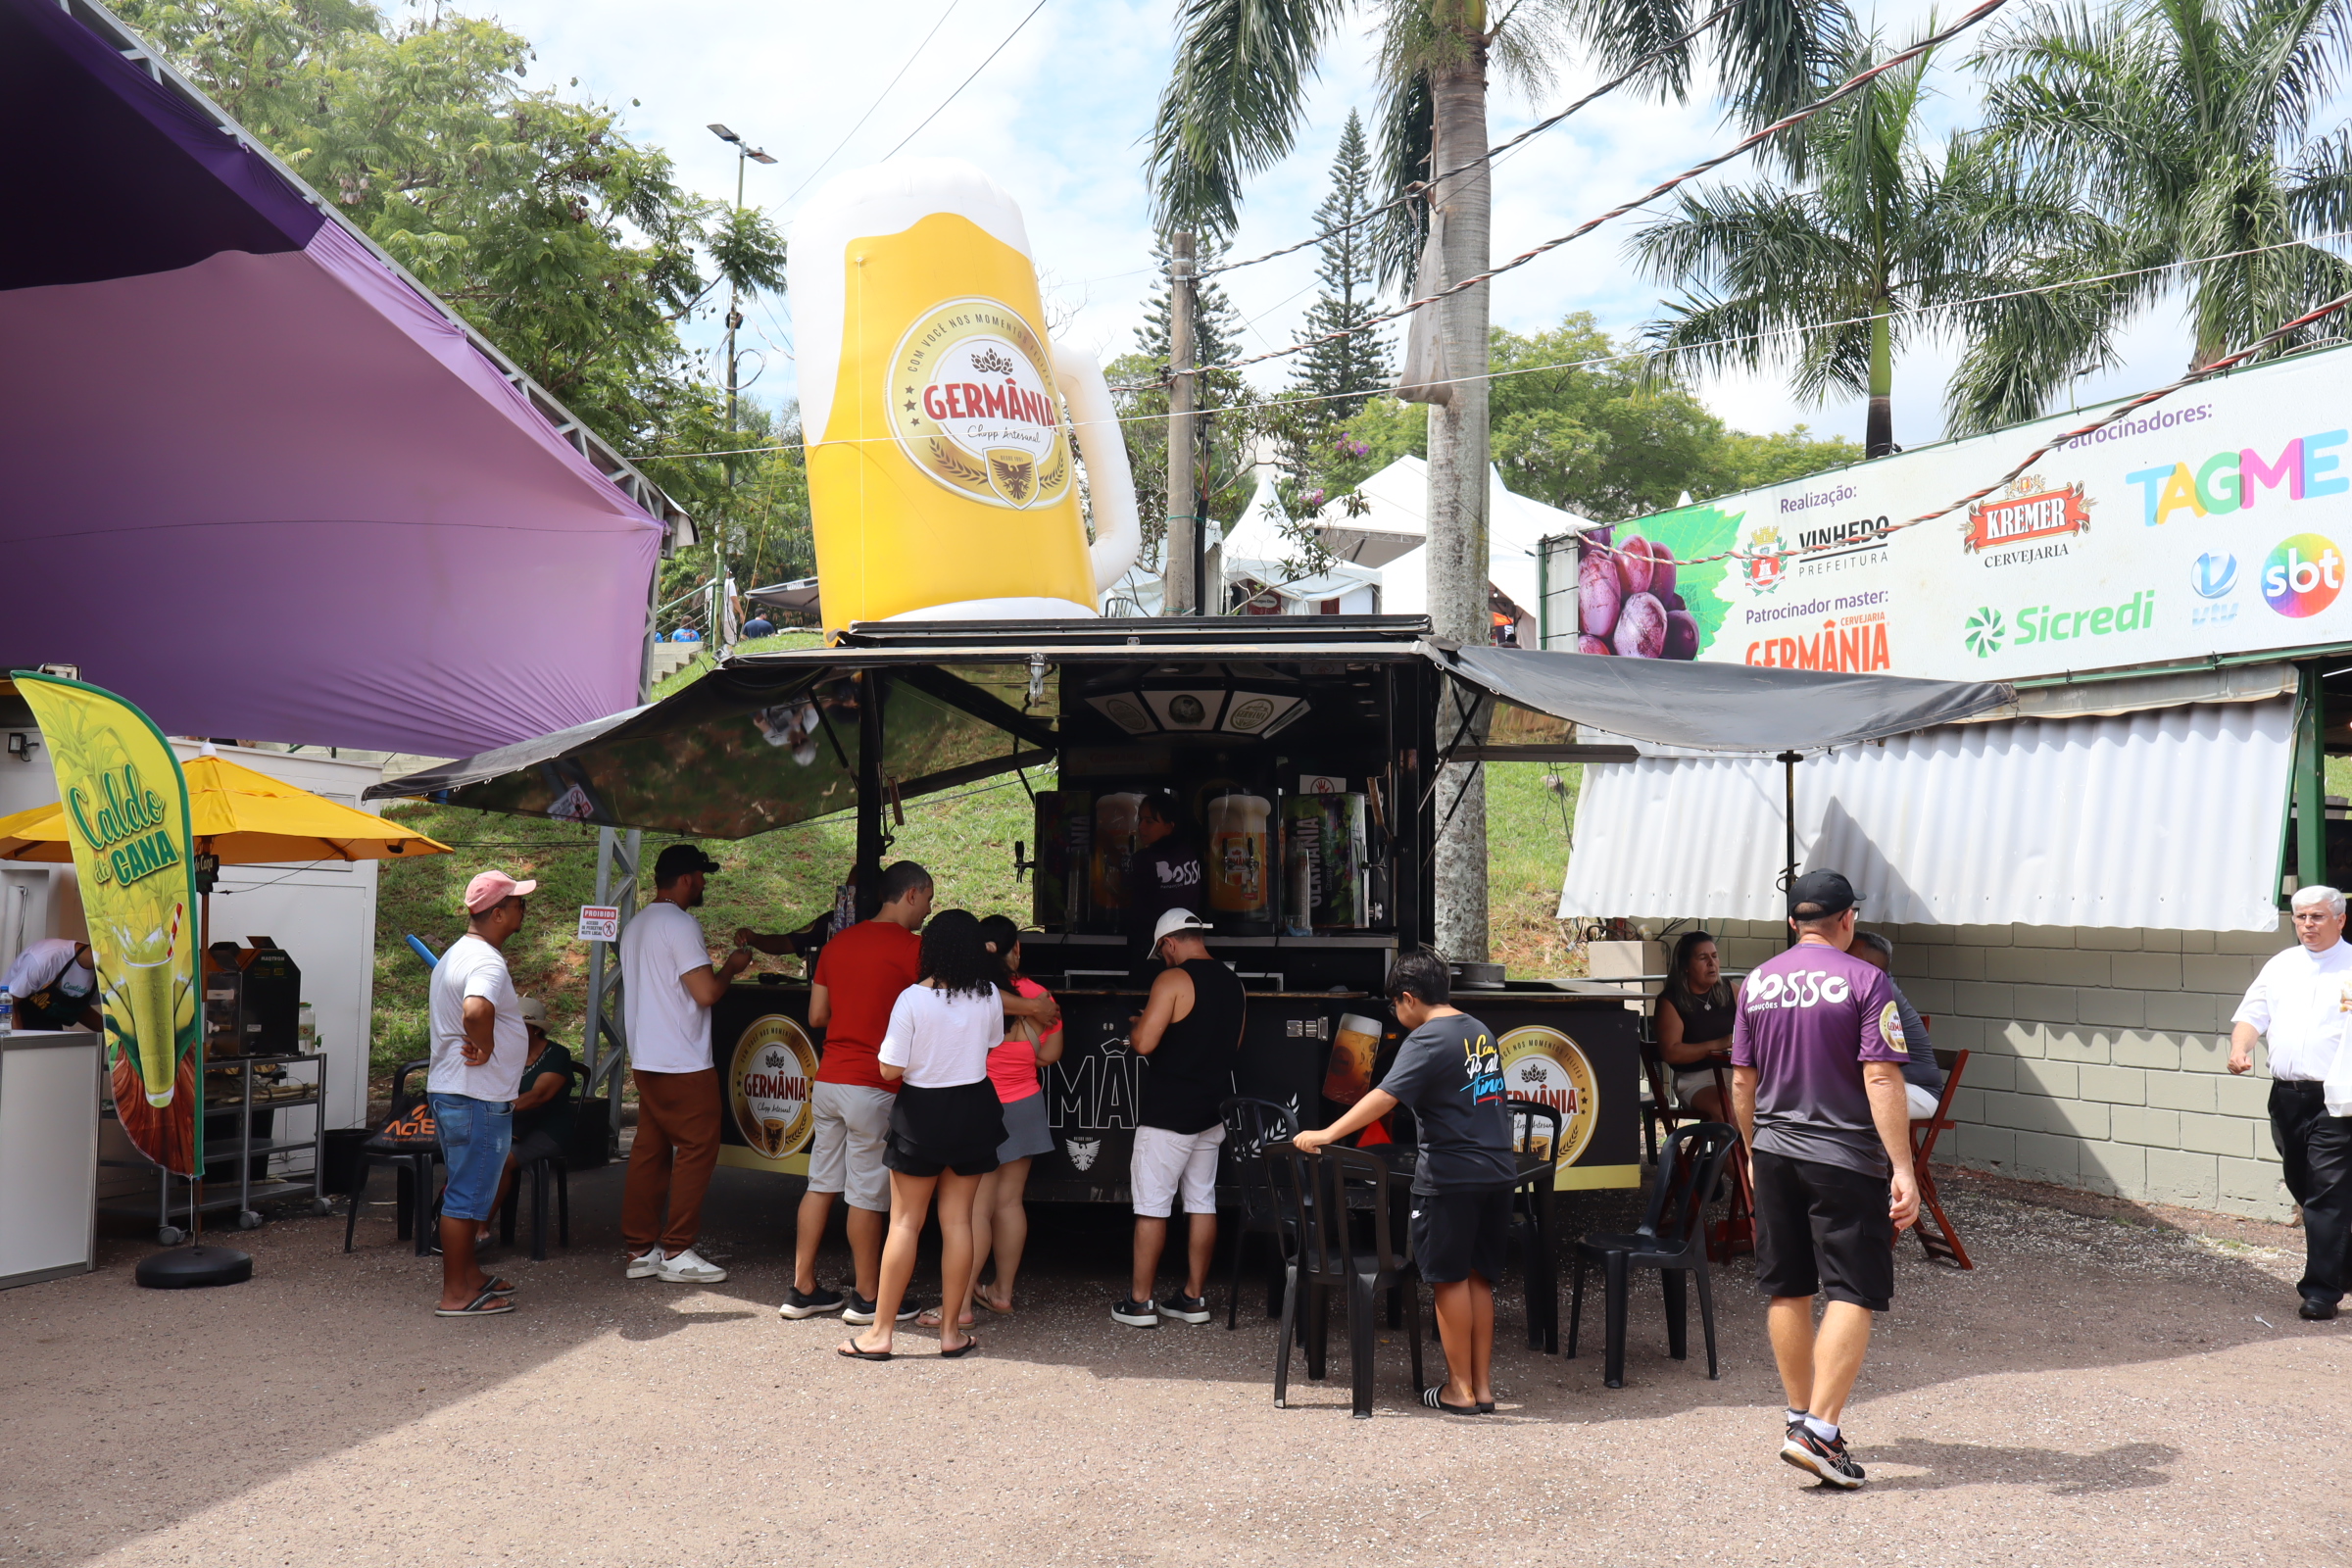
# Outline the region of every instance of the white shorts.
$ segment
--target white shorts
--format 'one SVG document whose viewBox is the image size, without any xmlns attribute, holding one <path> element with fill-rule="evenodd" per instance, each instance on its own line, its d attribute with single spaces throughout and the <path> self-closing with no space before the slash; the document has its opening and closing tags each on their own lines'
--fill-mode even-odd
<svg viewBox="0 0 2352 1568">
<path fill-rule="evenodd" d="M 1940 1099 L 1939 1095 L 1906 1081 L 1905 1088 L 1910 1117 L 1914 1120 L 1925 1120 L 1934 1117 Z"/>
<path fill-rule="evenodd" d="M 1695 1106 L 1695 1095 L 1714 1090 L 1717 1086 L 1717 1080 L 1713 1069 L 1701 1068 L 1694 1070 L 1675 1070 L 1673 1080 L 1674 1093 L 1678 1102 L 1685 1106 Z M 1731 1073 L 1726 1069 L 1723 1082 L 1728 1087 Z M 1724 1109 L 1728 1115 L 1731 1107 L 1727 1104 Z"/>
<path fill-rule="evenodd" d="M 808 1190 L 812 1193 L 845 1195 L 851 1206 L 884 1213 L 890 1209 L 889 1177 L 883 1158 L 897 1096 L 890 1090 L 819 1081 L 812 1086 L 813 1127 Z"/>
<path fill-rule="evenodd" d="M 1187 1134 L 1142 1126 L 1135 1130 L 1130 1171 L 1131 1198 L 1134 1214 L 1147 1217 L 1168 1217 L 1181 1187 L 1183 1211 L 1189 1214 L 1216 1212 L 1215 1180 L 1219 1149 L 1226 1136 L 1222 1123 L 1198 1133 Z"/>
</svg>

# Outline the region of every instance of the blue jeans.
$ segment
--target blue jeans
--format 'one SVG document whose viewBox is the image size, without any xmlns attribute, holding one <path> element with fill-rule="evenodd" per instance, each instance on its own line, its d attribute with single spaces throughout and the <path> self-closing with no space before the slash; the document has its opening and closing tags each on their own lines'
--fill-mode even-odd
<svg viewBox="0 0 2352 1568">
<path fill-rule="evenodd" d="M 442 1216 L 482 1223 L 491 1218 L 512 1140 L 512 1102 L 488 1101 L 463 1095 L 428 1093 L 447 1168 L 447 1182 L 442 1200 Z"/>
</svg>

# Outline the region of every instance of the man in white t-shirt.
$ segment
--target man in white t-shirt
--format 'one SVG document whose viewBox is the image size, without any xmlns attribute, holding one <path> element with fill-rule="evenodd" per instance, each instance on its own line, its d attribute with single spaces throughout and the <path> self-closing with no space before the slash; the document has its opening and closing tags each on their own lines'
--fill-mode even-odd
<svg viewBox="0 0 2352 1568">
<path fill-rule="evenodd" d="M 475 1256 L 476 1236 L 492 1214 L 512 1137 L 511 1109 L 526 1055 L 527 1034 L 502 947 L 523 924 L 527 898 L 538 885 L 492 869 L 474 877 L 466 890 L 468 929 L 443 953 L 429 983 L 430 1060 L 426 1089 L 447 1169 L 439 1225 L 443 1260 L 443 1285 L 436 1316 L 451 1317 L 493 1315 L 513 1311 L 512 1286 L 481 1271 Z"/>
<path fill-rule="evenodd" d="M 627 1276 L 705 1285 L 724 1281 L 727 1274 L 696 1252 L 701 1205 L 720 1151 L 720 1094 L 712 1055 L 710 1008 L 753 959 L 751 950 L 738 946 L 714 971 L 701 925 L 689 911 L 704 905 L 706 875 L 720 866 L 694 845 L 665 847 L 655 863 L 656 899 L 631 919 L 618 946 L 624 988 L 624 1027 L 639 1102 L 639 1119 L 624 1187 L 622 1227 L 628 1253 Z"/>
<path fill-rule="evenodd" d="M 2268 1105 L 2285 1185 L 2302 1209 L 2307 1250 L 2306 1269 L 2298 1285 L 2302 1319 L 2332 1320 L 2352 1276 L 2352 1117 L 2330 1115 L 2324 1089 L 2352 1018 L 2352 945 L 2342 941 L 2347 906 L 2343 895 L 2329 886 L 2299 889 L 2290 904 L 2297 944 L 2269 959 L 2233 1015 L 2230 1072 L 2239 1075 L 2251 1070 L 2256 1038 L 2267 1037 L 2272 1088 Z"/>
</svg>

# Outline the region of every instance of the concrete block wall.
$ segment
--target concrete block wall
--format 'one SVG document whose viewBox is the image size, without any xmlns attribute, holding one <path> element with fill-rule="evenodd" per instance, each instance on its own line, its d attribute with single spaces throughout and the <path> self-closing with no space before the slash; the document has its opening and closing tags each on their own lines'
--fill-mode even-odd
<svg viewBox="0 0 2352 1568">
<path fill-rule="evenodd" d="M 2269 1132 L 2267 1060 L 2258 1049 L 2255 1072 L 2235 1079 L 2227 1073 L 2230 1015 L 2264 960 L 2295 940 L 2284 918 L 2273 934 L 2020 926 L 1894 926 L 1895 977 L 1930 1025 L 1936 1048 L 1972 1052 L 1936 1159 L 1974 1168 L 2137 1200 L 2276 1220 L 2292 1213 Z M 1783 950 L 1785 930 L 1764 922 L 1711 922 L 1729 968 L 1745 969 Z"/>
</svg>

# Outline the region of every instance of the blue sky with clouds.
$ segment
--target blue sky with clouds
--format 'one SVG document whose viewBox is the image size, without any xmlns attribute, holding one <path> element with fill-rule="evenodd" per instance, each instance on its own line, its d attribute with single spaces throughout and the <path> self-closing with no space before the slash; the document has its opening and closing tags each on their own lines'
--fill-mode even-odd
<svg viewBox="0 0 2352 1568">
<path fill-rule="evenodd" d="M 622 108 L 629 133 L 669 150 L 689 186 L 731 200 L 736 157 L 705 127 L 722 121 L 778 158 L 775 167 L 752 166 L 746 195 L 789 228 L 794 210 L 826 178 L 893 152 L 970 157 L 1021 200 L 1035 252 L 1074 334 L 1107 357 L 1128 350 L 1151 282 L 1149 200 L 1142 174 L 1143 146 L 1173 45 L 1172 0 L 1051 0 L 920 133 L 906 139 L 1020 23 L 1032 0 L 502 0 L 485 8 L 537 45 L 531 82 L 569 84 Z M 1497 166 L 1494 251 L 1501 259 L 1561 231 L 1721 147 L 1730 134 L 1703 97 L 1680 106 L 1629 96 L 1605 99 Z M 1345 27 L 1325 59 L 1296 154 L 1252 183 L 1234 254 L 1250 255 L 1304 236 L 1347 111 L 1376 103 L 1375 49 L 1368 7 Z M 1621 335 L 1656 311 L 1661 291 L 1626 264 L 1627 219 L 1497 281 L 1492 305 L 1497 324 L 1534 331 L 1583 309 Z M 1801 406 L 1769 374 L 1710 380 L 1699 394 L 1735 426 L 1765 431 L 1804 421 L 1820 432 L 1861 438 L 1860 403 Z M 1225 277 L 1253 348 L 1288 343 L 1313 297 L 1311 251 Z M 2188 340 L 2168 307 L 2131 333 L 2123 371 L 2084 379 L 2082 402 L 2160 383 L 2185 367 Z M 1937 439 L 1949 349 L 1931 343 L 1905 357 L 1896 383 L 1896 438 L 1913 447 Z M 773 402 L 792 395 L 789 300 L 752 307 L 743 342 L 767 360 L 754 394 Z M 1498 82 L 1491 115 L 1496 140 L 1586 89 L 1592 78 L 1569 59 L 1552 84 L 1531 94 Z M 1965 124 L 1975 109 L 1973 85 L 1954 45 L 1937 74 L 1946 124 Z M 1907 2 L 1881 7 L 1872 19 L 1889 37 L 1919 30 L 1931 7 Z M 693 340 L 714 345 L 716 324 L 697 322 Z M 1278 384 L 1279 362 L 1259 370 L 1265 385 Z"/>
</svg>

